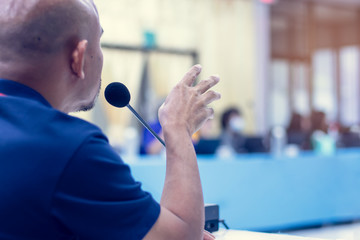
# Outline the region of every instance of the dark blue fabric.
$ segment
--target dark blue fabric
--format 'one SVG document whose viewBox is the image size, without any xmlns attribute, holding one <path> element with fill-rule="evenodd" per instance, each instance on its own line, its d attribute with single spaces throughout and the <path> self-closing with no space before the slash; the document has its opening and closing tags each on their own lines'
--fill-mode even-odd
<svg viewBox="0 0 360 240">
<path fill-rule="evenodd" d="M 149 194 L 141 190 L 141 185 L 132 178 L 129 168 L 112 149 L 107 140 L 99 128 L 87 122 L 60 112 L 55 109 L 39 94 L 33 90 L 16 82 L 5 80 L 0 80 L 0 93 L 6 96 L 0 96 L 0 240 L 31 240 L 84 239 L 88 240 L 121 239 L 142 239 L 158 218 L 160 211 L 160 206 Z"/>
</svg>

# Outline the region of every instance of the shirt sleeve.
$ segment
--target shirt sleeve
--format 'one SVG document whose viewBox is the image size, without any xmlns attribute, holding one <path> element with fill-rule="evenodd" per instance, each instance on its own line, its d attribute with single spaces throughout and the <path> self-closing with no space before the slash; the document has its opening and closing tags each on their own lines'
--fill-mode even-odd
<svg viewBox="0 0 360 240">
<path fill-rule="evenodd" d="M 141 184 L 133 179 L 128 165 L 124 164 L 118 155 L 111 147 L 104 136 L 99 134 L 98 136 L 92 136 L 84 142 L 71 159 L 64 171 L 53 195 L 52 213 L 58 223 L 80 239 L 94 240 L 119 239 L 142 239 L 151 228 L 156 221 L 160 213 L 160 206 L 152 197 L 149 193 L 145 192 L 141 189 Z"/>
</svg>

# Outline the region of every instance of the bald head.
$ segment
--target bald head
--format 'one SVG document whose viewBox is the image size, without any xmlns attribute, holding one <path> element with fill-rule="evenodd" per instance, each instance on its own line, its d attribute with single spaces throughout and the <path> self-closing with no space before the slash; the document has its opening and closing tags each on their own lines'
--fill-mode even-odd
<svg viewBox="0 0 360 240">
<path fill-rule="evenodd" d="M 92 0 L 0 0 L 0 78 L 11 80 L 27 85 L 40 93 L 55 108 L 64 112 L 76 111 L 80 109 L 87 109 L 93 105 L 100 87 L 103 58 L 100 43 L 102 33 L 96 8 Z"/>
<path fill-rule="evenodd" d="M 80 39 L 87 39 L 90 30 L 89 19 L 92 15 L 91 11 L 95 11 L 91 5 L 93 1 L 69 0 L 0 0 L 0 22 L 1 26 L 0 33 L 0 61 L 7 61 L 23 59 L 25 60 L 52 56 L 72 45 L 76 44 Z"/>
</svg>

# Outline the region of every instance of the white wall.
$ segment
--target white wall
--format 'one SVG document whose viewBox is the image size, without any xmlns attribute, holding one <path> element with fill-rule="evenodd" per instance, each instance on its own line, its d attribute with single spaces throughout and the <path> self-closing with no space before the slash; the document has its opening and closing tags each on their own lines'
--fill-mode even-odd
<svg viewBox="0 0 360 240">
<path fill-rule="evenodd" d="M 263 113 L 265 100 L 263 98 L 268 46 L 264 41 L 268 41 L 266 23 L 268 16 L 268 9 L 256 0 L 183 0 L 179 1 L 161 0 L 95 0 L 100 16 L 101 23 L 105 31 L 102 42 L 139 46 L 143 43 L 143 32 L 150 30 L 156 34 L 157 43 L 160 47 L 195 50 L 199 53 L 200 63 L 204 68 L 200 78 L 205 78 L 212 74 L 220 75 L 222 82 L 214 89 L 222 93 L 222 100 L 213 105 L 218 118 L 227 106 L 237 106 L 242 108 L 246 121 L 246 131 L 251 133 L 262 131 L 264 117 Z M 103 75 L 103 86 L 113 81 L 121 81 L 127 84 L 135 102 L 140 80 L 143 57 L 141 53 L 104 50 L 105 59 Z M 159 96 L 166 95 L 192 64 L 192 58 L 181 56 L 169 56 L 162 54 L 155 54 L 150 56 L 150 72 L 154 90 Z M 127 125 L 132 118 L 127 110 L 116 110 L 104 104 L 107 121 L 112 125 L 118 125 L 117 132 L 121 132 L 123 127 Z M 105 102 L 101 100 L 100 105 Z"/>
</svg>

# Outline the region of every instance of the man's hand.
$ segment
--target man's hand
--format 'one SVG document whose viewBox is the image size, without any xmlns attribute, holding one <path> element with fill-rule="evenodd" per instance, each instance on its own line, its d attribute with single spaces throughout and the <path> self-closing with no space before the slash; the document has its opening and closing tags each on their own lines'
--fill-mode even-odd
<svg viewBox="0 0 360 240">
<path fill-rule="evenodd" d="M 196 86 L 192 86 L 201 71 L 201 65 L 195 65 L 188 71 L 180 82 L 175 86 L 166 99 L 159 111 L 159 119 L 161 124 L 164 129 L 168 127 L 173 128 L 183 128 L 191 135 L 199 129 L 206 120 L 213 117 L 214 112 L 212 108 L 208 108 L 207 105 L 221 97 L 220 94 L 211 90 L 207 91 L 219 82 L 219 77 L 215 76 L 212 76 L 206 80 L 200 81 Z"/>
<path fill-rule="evenodd" d="M 215 238 L 216 237 L 209 232 L 205 230 L 204 231 L 204 235 L 203 240 L 214 240 Z"/>
<path fill-rule="evenodd" d="M 160 201 L 161 209 L 159 218 L 146 236 L 145 240 L 166 240 L 170 239 L 175 240 L 179 239 L 200 240 L 210 240 L 214 239 L 212 235 L 204 231 L 204 224 L 205 220 L 203 195 L 195 150 L 191 139 L 191 135 L 200 128 L 206 120 L 213 117 L 213 110 L 206 105 L 220 98 L 220 94 L 210 90 L 208 90 L 219 82 L 219 78 L 214 76 L 202 81 L 193 87 L 196 78 L 201 71 L 200 65 L 195 65 L 187 72 L 183 78 L 174 88 L 168 96 L 159 111 L 159 119 L 162 126 L 166 145 L 166 173 L 162 196 Z"/>
</svg>

